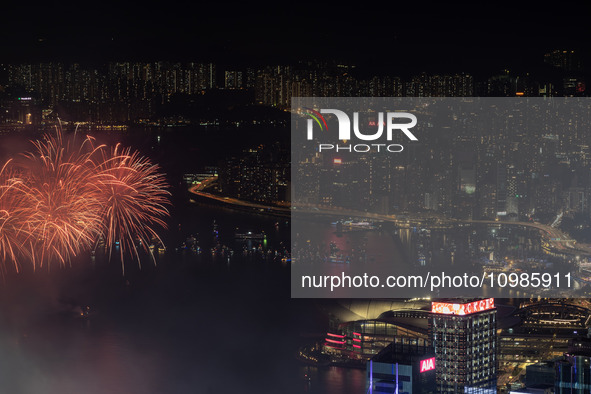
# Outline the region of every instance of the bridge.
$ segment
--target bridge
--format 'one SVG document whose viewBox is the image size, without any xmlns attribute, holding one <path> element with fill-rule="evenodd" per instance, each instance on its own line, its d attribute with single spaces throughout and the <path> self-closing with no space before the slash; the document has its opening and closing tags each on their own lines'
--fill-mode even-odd
<svg viewBox="0 0 591 394">
<path fill-rule="evenodd" d="M 539 231 L 546 242 L 553 248 L 563 253 L 567 253 L 583 257 L 591 257 L 591 245 L 579 244 L 575 247 L 576 241 L 571 239 L 561 231 L 551 226 L 537 222 L 506 221 L 500 220 L 472 220 L 452 219 L 436 213 L 431 213 L 407 215 L 390 215 L 373 213 L 347 209 L 328 207 L 321 207 L 310 205 L 298 205 L 292 209 L 299 212 L 320 215 L 341 216 L 377 220 L 375 221 L 393 222 L 399 225 L 416 221 L 425 222 L 429 222 L 436 225 L 469 224 L 479 224 L 513 226 L 519 226 L 533 228 Z"/>
<path fill-rule="evenodd" d="M 410 215 L 392 215 L 375 213 L 336 207 L 332 207 L 310 204 L 298 204 L 294 206 L 280 206 L 251 202 L 231 197 L 221 196 L 207 192 L 206 189 L 212 186 L 217 180 L 217 176 L 204 179 L 201 183 L 189 187 L 189 191 L 196 195 L 239 207 L 280 214 L 298 213 L 336 217 L 348 217 L 395 223 L 400 226 L 409 226 L 411 222 L 419 222 L 428 223 L 429 227 L 448 226 L 455 224 L 482 224 L 527 227 L 537 229 L 541 234 L 544 240 L 554 249 L 560 252 L 582 257 L 591 257 L 591 245 L 578 244 L 557 228 L 537 222 L 506 221 L 500 220 L 465 220 L 448 218 L 440 214 L 432 212 L 426 213 L 417 213 Z"/>
</svg>

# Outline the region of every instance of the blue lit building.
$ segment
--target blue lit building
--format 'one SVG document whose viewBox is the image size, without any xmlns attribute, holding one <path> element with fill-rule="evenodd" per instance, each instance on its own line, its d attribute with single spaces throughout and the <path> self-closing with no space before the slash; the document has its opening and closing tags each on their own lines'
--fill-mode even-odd
<svg viewBox="0 0 591 394">
<path fill-rule="evenodd" d="M 591 393 L 591 357 L 581 354 L 569 354 L 565 354 L 564 360 L 556 362 L 555 394 L 576 394 Z"/>
</svg>

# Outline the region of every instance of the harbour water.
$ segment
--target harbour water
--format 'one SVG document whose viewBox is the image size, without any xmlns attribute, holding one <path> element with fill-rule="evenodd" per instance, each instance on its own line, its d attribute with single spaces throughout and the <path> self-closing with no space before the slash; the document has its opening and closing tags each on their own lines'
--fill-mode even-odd
<svg viewBox="0 0 591 394">
<path fill-rule="evenodd" d="M 322 300 L 290 298 L 290 265 L 284 258 L 290 243 L 290 222 L 284 217 L 240 211 L 205 202 L 191 203 L 184 184 L 173 184 L 173 208 L 168 230 L 161 232 L 167 250 L 156 253 L 156 264 L 144 255 L 141 271 L 133 261 L 126 261 L 125 277 L 117 260 L 108 261 L 102 253 L 84 255 L 67 267 L 5 276 L 0 287 L 0 379 L 4 393 L 155 393 L 279 393 L 358 394 L 364 392 L 365 374 L 364 370 L 335 367 L 321 368 L 302 364 L 295 357 L 299 347 L 321 339 L 327 330 L 327 317 L 321 310 Z M 207 155 L 207 146 L 223 136 L 208 138 L 206 133 L 191 137 L 189 145 L 196 146 L 176 154 L 181 137 L 168 133 L 159 138 L 152 130 L 143 137 L 124 136 L 128 143 L 153 151 L 154 161 L 163 163 L 166 171 L 178 180 L 193 153 L 197 155 L 187 172 L 211 163 L 212 154 Z M 368 259 L 394 255 L 414 261 L 422 252 L 416 248 L 418 238 L 425 246 L 428 238 L 417 229 L 405 229 L 395 233 L 364 232 L 349 235 L 370 245 Z M 342 251 L 348 248 L 347 237 L 335 237 L 334 229 L 328 221 L 324 227 L 318 227 L 319 239 L 332 240 Z M 397 237 L 393 251 L 378 250 L 379 237 Z M 446 232 L 428 239 L 435 245 L 447 245 Z M 263 237 L 235 237 L 250 232 Z"/>
<path fill-rule="evenodd" d="M 118 261 L 107 262 L 97 254 L 94 263 L 88 255 L 66 268 L 7 277 L 0 291 L 0 378 L 4 391 L 14 393 L 232 393 L 359 393 L 363 385 L 363 371 L 332 367 L 319 369 L 302 365 L 295 357 L 298 347 L 306 343 L 309 334 L 321 334 L 325 323 L 316 309 L 314 300 L 291 300 L 289 285 L 289 266 L 277 259 L 263 258 L 266 254 L 241 254 L 245 241 L 234 239 L 235 227 L 268 234 L 265 249 L 280 249 L 288 236 L 289 225 L 277 218 L 234 211 L 219 207 L 193 204 L 188 206 L 181 228 L 188 234 L 195 234 L 202 246 L 202 253 L 168 247 L 167 253 L 157 255 L 157 266 L 145 259 L 141 271 L 128 261 L 124 278 Z M 230 259 L 210 250 L 219 242 L 238 251 Z"/>
</svg>

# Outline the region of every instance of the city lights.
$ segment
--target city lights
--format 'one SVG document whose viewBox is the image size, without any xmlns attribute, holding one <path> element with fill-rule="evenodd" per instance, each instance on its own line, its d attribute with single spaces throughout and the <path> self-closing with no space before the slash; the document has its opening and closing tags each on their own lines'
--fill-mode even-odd
<svg viewBox="0 0 591 394">
<path fill-rule="evenodd" d="M 495 308 L 494 302 L 494 298 L 490 298 L 488 299 L 475 301 L 462 304 L 460 303 L 432 302 L 432 307 L 431 309 L 432 313 L 453 315 L 457 315 L 461 316 L 493 309 Z"/>
</svg>

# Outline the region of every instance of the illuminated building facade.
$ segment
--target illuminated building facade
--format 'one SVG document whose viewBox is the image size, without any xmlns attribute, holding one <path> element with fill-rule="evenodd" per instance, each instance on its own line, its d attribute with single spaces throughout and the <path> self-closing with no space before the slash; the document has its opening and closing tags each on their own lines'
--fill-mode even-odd
<svg viewBox="0 0 591 394">
<path fill-rule="evenodd" d="M 391 343 L 409 345 L 424 346 L 428 345 L 428 340 L 427 333 L 419 327 L 415 327 L 382 319 L 374 319 L 372 320 L 363 320 L 350 322 L 342 324 L 339 328 L 338 333 L 327 333 L 324 346 L 326 353 L 334 355 L 344 356 L 350 359 L 366 360 L 375 355 Z"/>
<path fill-rule="evenodd" d="M 565 354 L 564 360 L 558 361 L 556 364 L 556 376 L 554 392 L 558 394 L 568 393 L 571 394 L 581 394 L 591 392 L 591 357 L 589 357 L 587 352 L 583 353 L 579 352 L 580 353 Z"/>
<path fill-rule="evenodd" d="M 376 394 L 387 393 L 402 393 L 425 394 L 432 393 L 436 391 L 435 380 L 436 359 L 431 346 L 414 346 L 392 343 L 371 359 L 367 364 L 367 372 L 366 393 Z"/>
<path fill-rule="evenodd" d="M 591 319 L 590 311 L 586 308 L 559 300 L 546 300 L 541 302 L 523 303 L 514 315 L 520 317 L 520 323 L 512 327 L 503 329 L 499 335 L 498 352 L 499 363 L 531 362 L 536 363 L 562 356 L 569 351 L 569 343 L 574 333 L 584 333 L 587 329 L 588 323 Z"/>
<path fill-rule="evenodd" d="M 429 333 L 436 357 L 437 393 L 496 393 L 497 356 L 496 335 L 496 311 L 493 298 L 481 300 L 433 302 L 431 314 L 429 321 Z"/>
<path fill-rule="evenodd" d="M 573 394 L 591 393 L 591 337 L 587 336 L 582 336 L 569 341 L 568 351 L 560 360 L 555 361 L 555 377 L 554 392 L 560 394 L 566 393 Z"/>
</svg>

